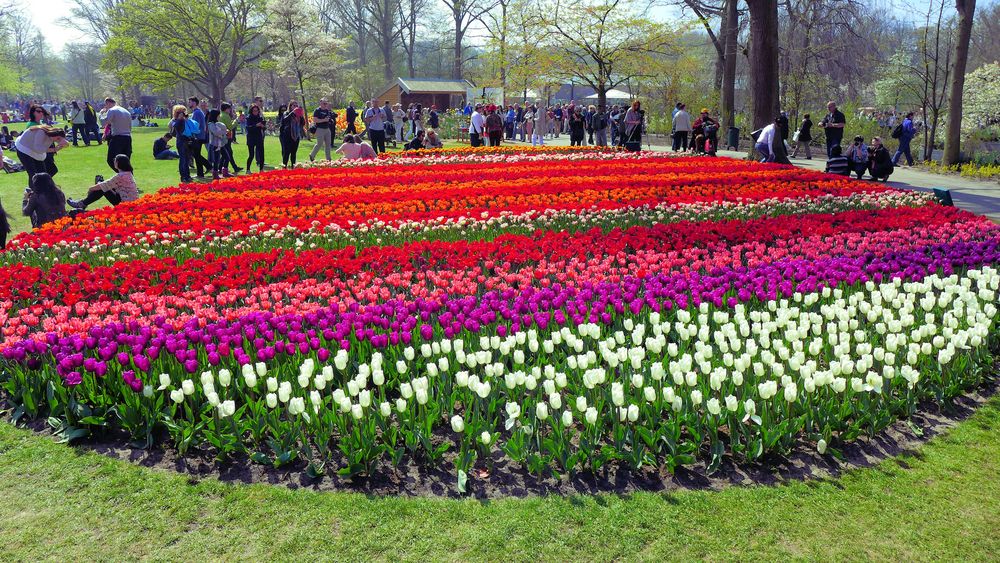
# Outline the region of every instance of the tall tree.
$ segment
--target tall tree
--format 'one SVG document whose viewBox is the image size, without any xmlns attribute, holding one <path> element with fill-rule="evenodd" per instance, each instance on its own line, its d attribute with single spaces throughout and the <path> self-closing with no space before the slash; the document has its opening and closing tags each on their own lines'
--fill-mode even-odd
<svg viewBox="0 0 1000 563">
<path fill-rule="evenodd" d="M 727 127 L 735 126 L 735 89 L 737 65 L 738 38 L 740 24 L 739 19 L 738 0 L 725 0 L 724 23 L 723 27 L 725 31 L 724 44 L 724 56 L 720 98 L 722 126 Z"/>
<path fill-rule="evenodd" d="M 103 56 L 100 45 L 93 43 L 71 43 L 64 46 L 63 53 L 67 75 L 68 93 L 86 100 L 96 100 L 101 93 L 99 89 L 101 81 L 98 74 Z"/>
<path fill-rule="evenodd" d="M 368 12 L 368 0 L 316 0 L 316 4 L 319 11 L 322 33 L 328 33 L 335 32 L 349 37 L 355 46 L 358 66 L 362 68 L 368 65 L 368 49 L 370 34 L 370 25 L 367 20 Z"/>
<path fill-rule="evenodd" d="M 457 79 L 463 78 L 463 67 L 465 62 L 464 47 L 464 40 L 470 26 L 475 22 L 480 20 L 485 13 L 493 9 L 496 5 L 496 0 L 442 0 L 448 11 L 453 23 L 454 43 L 453 51 L 452 78 Z"/>
<path fill-rule="evenodd" d="M 429 0 L 401 0 L 396 3 L 398 14 L 396 19 L 397 27 L 397 34 L 400 40 L 400 45 L 404 52 L 406 59 L 407 73 L 410 78 L 414 78 L 416 74 L 415 64 L 417 49 L 418 33 L 422 25 L 423 17 L 429 9 Z"/>
<path fill-rule="evenodd" d="M 643 77 L 654 77 L 661 66 L 667 63 L 667 57 L 677 53 L 679 33 L 664 24 L 652 21 L 645 15 L 648 4 L 627 0 L 586 0 L 570 3 L 563 0 L 556 0 L 552 3 L 543 6 L 539 18 L 556 40 L 548 46 L 553 58 L 552 69 L 564 78 L 579 80 L 596 90 L 599 104 L 606 105 L 608 91 L 618 86 Z"/>
<path fill-rule="evenodd" d="M 401 0 L 369 0 L 367 8 L 369 16 L 366 20 L 370 24 L 372 38 L 381 52 L 383 65 L 383 76 L 387 82 L 395 77 L 393 61 L 400 30 L 396 20 L 400 10 Z"/>
<path fill-rule="evenodd" d="M 112 23 L 122 6 L 124 0 L 77 0 L 69 5 L 69 15 L 59 18 L 60 23 L 81 31 L 100 43 L 105 44 L 110 40 Z"/>
<path fill-rule="evenodd" d="M 257 60 L 265 53 L 266 43 L 261 40 L 266 19 L 262 0 L 202 0 L 195 2 L 184 0 L 124 0 L 122 8 L 111 28 L 111 36 L 106 49 L 105 69 L 115 73 L 126 85 L 147 84 L 156 88 L 168 88 L 180 82 L 189 84 L 202 96 L 218 103 L 224 99 L 226 89 L 242 69 Z"/>
<path fill-rule="evenodd" d="M 963 94 L 971 34 L 976 4 L 976 0 L 956 0 L 956 9 L 958 13 L 958 35 L 956 46 L 949 105 L 943 161 L 944 165 L 957 164 L 960 160 Z"/>
<path fill-rule="evenodd" d="M 340 62 L 336 54 L 340 46 L 327 34 L 317 33 L 312 29 L 302 25 L 302 21 L 318 21 L 318 15 L 314 7 L 309 5 L 303 0 L 270 0 L 268 7 L 270 19 L 266 36 L 270 39 L 275 67 L 279 72 L 293 81 L 303 107 L 309 107 L 309 102 L 320 96 L 315 93 L 329 85 Z"/>
<path fill-rule="evenodd" d="M 750 86 L 752 102 L 752 124 L 754 129 L 765 126 L 773 121 L 779 110 L 778 41 L 778 21 L 777 0 L 747 0 L 750 16 Z"/>
</svg>

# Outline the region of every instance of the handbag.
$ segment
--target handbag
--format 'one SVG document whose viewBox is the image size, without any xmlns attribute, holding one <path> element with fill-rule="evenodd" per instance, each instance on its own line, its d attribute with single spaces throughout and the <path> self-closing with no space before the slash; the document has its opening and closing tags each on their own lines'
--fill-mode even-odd
<svg viewBox="0 0 1000 563">
<path fill-rule="evenodd" d="M 798 142 L 800 134 L 800 131 L 796 131 L 793 135 L 792 137 L 792 141 L 794 142 Z"/>
</svg>

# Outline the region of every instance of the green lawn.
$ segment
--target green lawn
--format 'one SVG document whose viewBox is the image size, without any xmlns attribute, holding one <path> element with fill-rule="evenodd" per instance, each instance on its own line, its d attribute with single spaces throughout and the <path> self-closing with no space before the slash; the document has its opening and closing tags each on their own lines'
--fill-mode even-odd
<svg viewBox="0 0 1000 563">
<path fill-rule="evenodd" d="M 140 467 L 55 443 L 52 439 L 0 423 L 0 558 L 7 560 L 113 560 L 149 558 L 173 560 L 316 559 L 359 560 L 604 560 L 624 558 L 650 560 L 738 559 L 743 560 L 995 560 L 1000 545 L 1000 400 L 996 397 L 969 420 L 921 448 L 919 452 L 835 479 L 798 482 L 781 486 L 654 494 L 553 497 L 488 501 L 368 497 L 360 494 L 322 493 L 261 485 L 229 485 L 213 480 L 192 484 L 185 476 Z"/>
<path fill-rule="evenodd" d="M 113 173 L 106 163 L 107 153 L 106 145 L 98 146 L 93 142 L 91 146 L 68 147 L 56 154 L 56 165 L 60 169 L 55 178 L 57 183 L 69 197 L 83 197 L 97 173 L 109 178 Z M 147 194 L 168 186 L 176 185 L 179 180 L 177 160 L 157 161 L 152 158 L 152 145 L 154 140 L 165 132 L 164 127 L 135 130 L 133 134 L 133 163 L 137 185 Z M 27 176 L 24 172 L 13 174 L 0 174 L 0 202 L 11 216 L 14 233 L 30 230 L 30 221 L 19 212 L 24 190 L 27 185 Z M 281 156 L 280 147 L 277 137 L 269 136 L 265 138 L 265 163 L 272 166 L 280 163 Z M 235 157 L 240 167 L 246 163 L 247 151 L 243 137 L 239 137 L 239 144 L 234 146 Z M 305 162 L 315 143 L 303 140 L 298 152 L 298 159 Z M 458 143 L 448 142 L 445 146 L 457 146 Z M 16 160 L 16 155 L 11 150 L 9 155 Z M 104 205 L 103 201 L 90 209 Z M 334 148 L 340 145 L 335 141 Z"/>
</svg>

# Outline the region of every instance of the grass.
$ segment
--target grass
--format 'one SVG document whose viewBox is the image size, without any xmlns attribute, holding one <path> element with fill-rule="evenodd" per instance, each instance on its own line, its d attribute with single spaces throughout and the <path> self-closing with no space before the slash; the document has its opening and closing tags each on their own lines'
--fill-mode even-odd
<svg viewBox="0 0 1000 563">
<path fill-rule="evenodd" d="M 56 443 L 50 438 L 0 423 L 0 547 L 3 560 L 73 559 L 78 560 L 151 558 L 176 560 L 237 559 L 577 560 L 810 559 L 993 560 L 1000 547 L 1000 402 L 996 397 L 970 419 L 911 454 L 835 478 L 770 487 L 737 487 L 714 491 L 510 499 L 488 501 L 410 498 L 377 498 L 351 493 L 322 493 L 261 485 L 227 485 L 212 479 L 192 484 L 185 476 L 141 467 Z"/>
<path fill-rule="evenodd" d="M 55 178 L 57 183 L 68 197 L 83 197 L 93 182 L 95 175 L 100 174 L 108 178 L 113 174 L 106 161 L 107 155 L 106 145 L 98 146 L 93 142 L 89 148 L 82 144 L 78 147 L 69 146 L 58 153 L 55 158 L 59 171 Z M 158 161 L 152 157 L 152 142 L 166 131 L 163 126 L 159 128 L 137 129 L 133 131 L 133 162 L 137 184 L 144 193 L 153 193 L 164 187 L 176 185 L 179 181 L 178 165 L 176 160 Z M 12 218 L 13 234 L 30 230 L 30 221 L 20 213 L 24 190 L 27 185 L 27 175 L 22 172 L 13 174 L 0 174 L 0 202 Z M 281 152 L 278 137 L 268 136 L 265 140 L 265 163 L 272 166 L 280 163 Z M 234 156 L 240 166 L 245 165 L 247 154 L 245 139 L 241 136 L 238 144 L 234 146 Z M 298 151 L 298 161 L 306 161 L 315 143 L 303 140 Z M 88 209 L 94 209 L 107 204 L 102 200 Z M 459 146 L 454 142 L 446 142 L 444 146 Z M 16 154 L 11 150 L 9 155 L 16 160 Z M 340 145 L 335 141 L 334 148 Z M 324 153 L 317 155 L 322 158 Z"/>
</svg>

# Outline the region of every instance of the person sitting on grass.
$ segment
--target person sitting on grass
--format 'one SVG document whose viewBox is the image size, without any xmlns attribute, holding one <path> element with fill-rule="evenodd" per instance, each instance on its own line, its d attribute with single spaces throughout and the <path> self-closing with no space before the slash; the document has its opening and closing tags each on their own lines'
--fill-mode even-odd
<svg viewBox="0 0 1000 563">
<path fill-rule="evenodd" d="M 359 158 L 363 160 L 373 159 L 377 158 L 377 154 L 372 146 L 364 142 L 363 138 L 359 135 L 355 135 L 355 143 L 359 145 Z"/>
<path fill-rule="evenodd" d="M 404 145 L 403 150 L 407 151 L 420 150 L 424 149 L 424 137 L 425 133 L 423 129 L 416 131 L 416 134 L 411 141 Z"/>
<path fill-rule="evenodd" d="M 39 227 L 47 223 L 66 216 L 66 199 L 64 194 L 54 181 L 51 175 L 47 173 L 41 172 L 35 174 L 30 181 L 31 187 L 26 189 L 22 203 L 22 212 L 24 216 L 29 217 L 33 228 Z"/>
<path fill-rule="evenodd" d="M 89 188 L 87 196 L 82 200 L 69 199 L 68 203 L 71 207 L 82 211 L 89 205 L 103 198 L 107 199 L 114 207 L 122 202 L 137 200 L 139 196 L 138 191 L 133 175 L 133 168 L 128 157 L 122 153 L 114 158 L 114 166 L 117 171 L 116 175 L 106 181 L 100 181 Z"/>
<path fill-rule="evenodd" d="M 850 165 L 847 158 L 842 155 L 842 148 L 838 145 L 833 145 L 830 150 L 830 158 L 827 160 L 825 172 L 845 176 L 850 176 L 851 170 Z"/>
<path fill-rule="evenodd" d="M 344 159 L 356 159 L 360 158 L 361 147 L 355 142 L 355 135 L 348 134 L 345 135 L 343 144 L 334 151 L 341 154 L 342 154 Z"/>
<path fill-rule="evenodd" d="M 179 159 L 180 157 L 176 151 L 170 150 L 170 146 L 169 142 L 172 138 L 172 134 L 168 133 L 154 141 L 153 146 L 153 155 L 155 160 L 164 160 Z"/>
<path fill-rule="evenodd" d="M 427 129 L 425 137 L 423 147 L 426 149 L 439 149 L 443 148 L 443 144 L 439 137 L 434 129 Z"/>
</svg>

